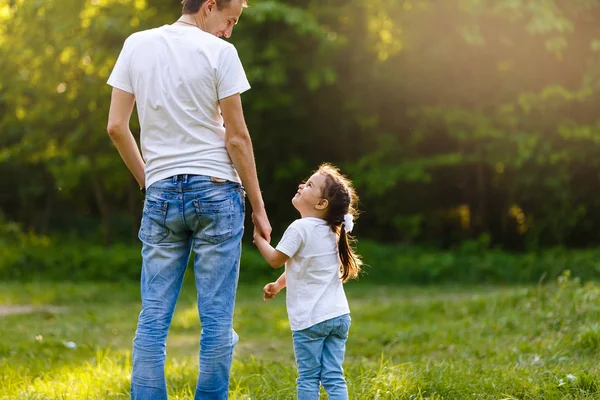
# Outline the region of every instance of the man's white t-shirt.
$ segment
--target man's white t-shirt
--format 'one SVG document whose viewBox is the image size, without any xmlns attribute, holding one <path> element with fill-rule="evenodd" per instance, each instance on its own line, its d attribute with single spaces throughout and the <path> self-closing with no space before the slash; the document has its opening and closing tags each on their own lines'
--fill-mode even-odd
<svg viewBox="0 0 600 400">
<path fill-rule="evenodd" d="M 329 319 L 350 313 L 341 278 L 340 263 L 337 241 L 337 237 L 323 219 L 308 217 L 295 220 L 285 232 L 276 249 L 291 258 L 285 263 L 286 279 L 286 297 L 288 316 L 292 331 L 302 330 Z"/>
<path fill-rule="evenodd" d="M 159 180 L 180 174 L 193 174 L 213 176 L 236 182 L 240 180 L 225 147 L 225 131 L 218 101 L 232 95 L 246 91 L 250 87 L 236 49 L 232 44 L 194 27 L 171 25 L 132 34 L 126 41 L 108 81 L 109 85 L 135 95 L 141 131 L 141 151 L 146 164 L 146 187 Z"/>
</svg>

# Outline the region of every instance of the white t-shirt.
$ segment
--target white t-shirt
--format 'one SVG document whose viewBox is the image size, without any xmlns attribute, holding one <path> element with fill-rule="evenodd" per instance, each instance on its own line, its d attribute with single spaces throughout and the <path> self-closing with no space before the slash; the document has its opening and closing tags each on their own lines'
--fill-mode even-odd
<svg viewBox="0 0 600 400">
<path fill-rule="evenodd" d="M 132 34 L 126 41 L 108 81 L 109 85 L 135 95 L 141 131 L 141 151 L 146 164 L 146 187 L 159 180 L 180 174 L 193 174 L 213 176 L 236 182 L 240 180 L 225 147 L 225 131 L 218 101 L 229 96 L 247 91 L 250 87 L 236 49 L 232 44 L 194 27 L 171 25 Z"/>
<path fill-rule="evenodd" d="M 276 249 L 290 257 L 285 266 L 287 288 L 286 293 L 287 311 L 292 331 L 302 330 L 329 319 L 350 313 L 341 278 L 340 263 L 336 236 L 323 219 L 308 217 L 295 220 L 285 232 Z"/>
</svg>

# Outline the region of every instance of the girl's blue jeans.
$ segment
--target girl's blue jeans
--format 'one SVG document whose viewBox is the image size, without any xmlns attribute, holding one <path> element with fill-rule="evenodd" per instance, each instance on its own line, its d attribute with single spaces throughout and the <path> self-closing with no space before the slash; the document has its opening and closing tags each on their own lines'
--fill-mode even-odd
<svg viewBox="0 0 600 400">
<path fill-rule="evenodd" d="M 321 322 L 301 331 L 292 331 L 294 349 L 298 370 L 297 388 L 298 400 L 319 400 L 320 383 L 325 388 L 330 400 L 348 400 L 348 393 L 346 383 L 344 378 L 342 365 L 344 360 L 346 342 L 351 322 L 350 314 L 347 314 Z"/>
</svg>

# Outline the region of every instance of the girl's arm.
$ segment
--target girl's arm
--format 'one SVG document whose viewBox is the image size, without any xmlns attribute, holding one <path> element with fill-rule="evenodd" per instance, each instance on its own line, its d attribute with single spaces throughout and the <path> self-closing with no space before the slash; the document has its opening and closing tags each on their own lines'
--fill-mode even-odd
<svg viewBox="0 0 600 400">
<path fill-rule="evenodd" d="M 284 272 L 277 280 L 276 282 L 273 282 L 266 285 L 263 290 L 264 295 L 264 299 L 265 303 L 268 299 L 272 299 L 277 294 L 284 288 L 286 287 L 286 273 Z"/>
<path fill-rule="evenodd" d="M 262 236 L 255 230 L 253 237 L 254 243 L 257 247 L 261 254 L 267 262 L 272 268 L 278 268 L 284 265 L 289 258 L 287 255 L 275 249 L 268 243 L 266 239 Z M 285 277 L 284 280 L 285 283 Z"/>
<path fill-rule="evenodd" d="M 275 283 L 279 286 L 280 290 L 286 287 L 286 272 L 284 272 L 277 280 Z"/>
</svg>

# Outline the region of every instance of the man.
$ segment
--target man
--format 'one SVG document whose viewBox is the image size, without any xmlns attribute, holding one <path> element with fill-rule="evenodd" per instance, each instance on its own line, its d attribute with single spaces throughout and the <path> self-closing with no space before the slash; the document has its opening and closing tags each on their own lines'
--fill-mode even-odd
<svg viewBox="0 0 600 400">
<path fill-rule="evenodd" d="M 271 230 L 258 183 L 251 140 L 244 120 L 240 94 L 250 88 L 235 48 L 220 37 L 229 38 L 245 6 L 245 0 L 183 0 L 183 14 L 175 23 L 158 28 L 135 33 L 127 39 L 108 82 L 113 88 L 107 129 L 122 158 L 146 195 L 139 237 L 143 244 L 141 284 L 142 306 L 133 347 L 131 394 L 133 399 L 167 399 L 164 370 L 167 335 L 191 250 L 195 252 L 194 269 L 201 325 L 200 370 L 195 399 L 227 399 L 233 350 L 238 338 L 232 327 L 233 311 L 238 278 L 244 215 L 244 188 L 251 205 L 256 229 L 269 241 Z M 141 147 L 143 158 L 129 129 L 129 120 L 136 101 L 141 130 Z"/>
</svg>

